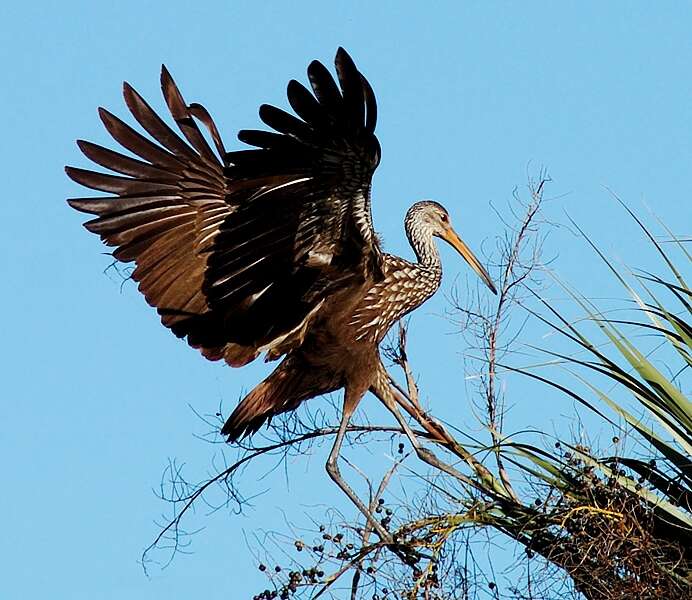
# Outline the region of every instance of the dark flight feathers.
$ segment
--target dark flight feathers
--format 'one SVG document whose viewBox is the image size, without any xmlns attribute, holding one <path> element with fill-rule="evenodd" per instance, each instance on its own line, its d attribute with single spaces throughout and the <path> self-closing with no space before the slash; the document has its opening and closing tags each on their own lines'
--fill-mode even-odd
<svg viewBox="0 0 692 600">
<path fill-rule="evenodd" d="M 370 209 L 370 181 L 381 155 L 375 134 L 376 104 L 372 90 L 343 48 L 338 50 L 335 62 L 339 85 L 321 63 L 314 61 L 307 70 L 312 91 L 296 81 L 288 83 L 288 100 L 297 117 L 270 105 L 260 107 L 260 117 L 273 131 L 241 130 L 237 138 L 255 148 L 227 153 L 212 118 L 200 104 L 187 105 L 165 67 L 160 80 L 165 101 L 180 133 L 169 127 L 128 83 L 124 84 L 124 100 L 137 122 L 150 137 L 140 133 L 103 108 L 98 112 L 111 137 L 136 157 L 131 157 L 86 141 L 77 141 L 81 151 L 92 161 L 114 173 L 108 174 L 67 166 L 67 174 L 77 183 L 112 195 L 104 197 L 71 199 L 70 206 L 97 217 L 84 225 L 114 249 L 113 256 L 122 262 L 136 262 L 132 276 L 149 303 L 157 309 L 164 324 L 211 360 L 224 359 L 233 366 L 245 364 L 262 352 L 274 359 L 300 343 L 310 319 L 317 317 L 324 300 L 340 287 L 369 278 L 379 278 L 382 255 L 372 228 Z"/>
</svg>

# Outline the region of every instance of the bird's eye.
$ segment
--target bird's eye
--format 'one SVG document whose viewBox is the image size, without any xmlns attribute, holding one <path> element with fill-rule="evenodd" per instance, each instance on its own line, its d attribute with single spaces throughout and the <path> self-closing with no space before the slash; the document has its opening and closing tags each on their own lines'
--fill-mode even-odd
<svg viewBox="0 0 692 600">
<path fill-rule="evenodd" d="M 441 217 L 441 219 L 443 223 L 447 223 L 449 220 L 449 218 L 447 214 L 442 214 Z"/>
</svg>

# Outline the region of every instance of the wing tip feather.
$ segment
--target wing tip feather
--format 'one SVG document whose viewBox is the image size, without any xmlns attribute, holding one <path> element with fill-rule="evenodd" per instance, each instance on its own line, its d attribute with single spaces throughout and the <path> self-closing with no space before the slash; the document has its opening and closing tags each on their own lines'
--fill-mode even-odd
<svg viewBox="0 0 692 600">
<path fill-rule="evenodd" d="M 138 111 L 141 109 L 142 104 L 146 105 L 146 103 L 142 97 L 129 82 L 125 81 L 123 83 L 123 97 L 127 106 L 132 114 L 137 118 Z"/>
<path fill-rule="evenodd" d="M 104 107 L 98 107 L 97 111 L 100 119 L 106 128 L 107 128 L 115 122 L 120 121 L 114 114 Z"/>
<path fill-rule="evenodd" d="M 85 169 L 83 169 L 76 167 L 69 166 L 65 166 L 64 169 L 67 176 L 73 181 L 81 185 L 82 185 L 82 178 L 85 174 L 89 172 Z"/>
<path fill-rule="evenodd" d="M 88 214 L 97 214 L 93 207 L 94 202 L 90 199 L 78 198 L 71 198 L 66 200 L 67 204 L 74 209 L 80 212 Z M 66 167 L 67 170 L 70 167 Z"/>
</svg>

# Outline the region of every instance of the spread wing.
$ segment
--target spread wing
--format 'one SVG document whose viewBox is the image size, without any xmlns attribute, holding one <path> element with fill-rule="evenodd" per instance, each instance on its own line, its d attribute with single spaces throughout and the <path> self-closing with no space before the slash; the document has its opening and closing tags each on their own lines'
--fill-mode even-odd
<svg viewBox="0 0 692 600">
<path fill-rule="evenodd" d="M 119 261 L 136 263 L 132 275 L 149 304 L 157 308 L 163 324 L 213 361 L 222 358 L 235 367 L 247 363 L 264 351 L 273 359 L 299 343 L 331 293 L 381 276 L 382 255 L 372 225 L 370 209 L 371 178 L 380 158 L 380 146 L 375 136 L 376 106 L 373 90 L 341 47 L 335 59 L 338 84 L 322 64 L 314 60 L 307 69 L 312 92 L 295 80 L 288 84 L 288 100 L 297 117 L 270 105 L 260 107 L 260 117 L 273 131 L 242 130 L 237 137 L 254 148 L 226 153 L 217 129 L 206 110 L 198 104 L 187 105 L 164 66 L 161 79 L 164 98 L 182 136 L 169 127 L 131 86 L 124 84 L 124 100 L 135 119 L 150 137 L 143 135 L 103 108 L 98 111 L 107 130 L 135 158 L 82 140 L 77 143 L 87 158 L 116 174 L 66 167 L 67 174 L 77 183 L 112 195 L 106 197 L 69 199 L 68 203 L 77 210 L 97 216 L 84 226 L 114 248 L 113 256 Z M 200 128 L 200 123 L 208 130 L 211 146 Z"/>
</svg>

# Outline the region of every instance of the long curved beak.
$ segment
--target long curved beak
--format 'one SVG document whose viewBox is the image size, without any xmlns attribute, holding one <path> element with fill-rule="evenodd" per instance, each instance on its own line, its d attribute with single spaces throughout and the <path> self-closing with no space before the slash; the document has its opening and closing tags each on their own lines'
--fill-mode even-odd
<svg viewBox="0 0 692 600">
<path fill-rule="evenodd" d="M 497 290 L 488 273 L 479 260 L 465 243 L 451 227 L 448 227 L 441 237 L 457 250 L 460 254 L 480 277 L 494 294 L 497 294 Z"/>
</svg>

